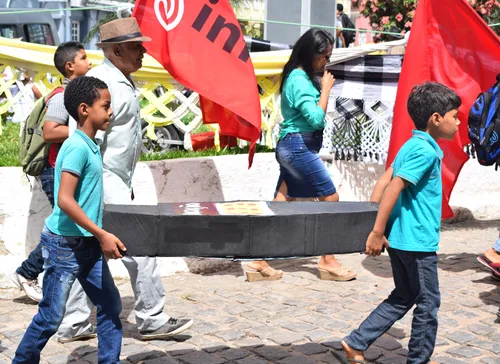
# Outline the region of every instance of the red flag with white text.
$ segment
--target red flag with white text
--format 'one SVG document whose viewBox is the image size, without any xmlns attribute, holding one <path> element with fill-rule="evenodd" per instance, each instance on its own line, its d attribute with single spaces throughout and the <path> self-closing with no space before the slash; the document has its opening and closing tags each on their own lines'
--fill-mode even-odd
<svg viewBox="0 0 500 364">
<path fill-rule="evenodd" d="M 149 54 L 162 64 L 169 73 L 180 83 L 199 94 L 204 123 L 218 123 L 222 134 L 237 137 L 251 142 L 249 157 L 249 168 L 252 163 L 255 145 L 261 134 L 261 112 L 259 94 L 252 62 L 238 22 L 228 0 L 137 0 L 132 16 L 136 18 L 143 34 L 152 38 L 152 41 L 144 44 Z"/>
<path fill-rule="evenodd" d="M 487 90 L 495 82 L 496 76 L 500 71 L 500 39 L 479 16 L 466 0 L 419 0 L 401 72 L 395 106 L 387 166 L 391 164 L 400 148 L 410 137 L 414 126 L 407 112 L 407 100 L 413 86 L 428 81 L 440 82 L 453 89 L 462 98 L 462 105 L 459 110 L 459 118 L 461 122 L 459 129 L 453 141 L 439 141 L 444 153 L 442 168 L 443 186 L 443 218 L 453 217 L 453 213 L 449 205 L 449 198 L 460 171 L 469 156 L 462 149 L 469 143 L 467 126 L 468 112 L 479 93 Z"/>
</svg>

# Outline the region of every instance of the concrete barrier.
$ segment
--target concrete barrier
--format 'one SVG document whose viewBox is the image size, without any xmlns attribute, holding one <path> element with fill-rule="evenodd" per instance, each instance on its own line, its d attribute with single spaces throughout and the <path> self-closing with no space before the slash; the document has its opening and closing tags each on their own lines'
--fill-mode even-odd
<svg viewBox="0 0 500 364">
<path fill-rule="evenodd" d="M 138 164 L 134 179 L 135 204 L 155 204 L 159 202 L 181 202 L 237 200 L 272 200 L 279 172 L 279 168 L 273 153 L 260 153 L 255 156 L 253 167 L 248 171 L 247 155 L 240 155 L 147 162 Z M 8 276 L 16 269 L 38 242 L 44 219 L 50 214 L 51 208 L 38 182 L 33 180 L 29 181 L 20 168 L 10 167 L 1 167 L 0 172 L 1 187 L 0 192 L 0 287 L 12 286 Z M 477 219 L 500 219 L 500 187 L 495 183 L 500 177 L 492 168 L 481 167 L 475 160 L 471 160 L 464 167 L 451 198 L 452 206 L 468 211 Z M 328 166 L 342 201 L 367 201 L 378 177 L 382 174 L 384 169 L 382 165 L 336 161 Z M 228 261 L 205 259 L 159 258 L 162 275 L 172 274 L 179 271 L 212 272 L 232 263 Z M 119 261 L 114 261 L 110 264 L 113 276 L 127 276 L 127 271 Z"/>
</svg>

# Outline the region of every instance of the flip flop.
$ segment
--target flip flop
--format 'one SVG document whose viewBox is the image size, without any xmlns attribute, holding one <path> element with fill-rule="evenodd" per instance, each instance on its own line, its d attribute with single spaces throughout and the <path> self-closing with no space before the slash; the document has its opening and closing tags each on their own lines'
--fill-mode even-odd
<svg viewBox="0 0 500 364">
<path fill-rule="evenodd" d="M 335 351 L 332 350 L 331 352 L 333 356 L 340 360 L 345 364 L 357 363 L 362 364 L 367 364 L 369 363 L 365 360 L 356 359 L 352 358 L 345 357 L 341 355 Z"/>
<path fill-rule="evenodd" d="M 477 259 L 478 261 L 485 266 L 491 270 L 498 276 L 500 276 L 500 262 L 493 262 L 489 259 L 483 254 L 482 254 L 477 257 Z"/>
</svg>

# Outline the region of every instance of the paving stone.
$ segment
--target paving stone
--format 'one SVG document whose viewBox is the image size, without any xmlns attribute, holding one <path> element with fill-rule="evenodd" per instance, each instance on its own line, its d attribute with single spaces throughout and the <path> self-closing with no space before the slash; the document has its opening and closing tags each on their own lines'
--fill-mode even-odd
<svg viewBox="0 0 500 364">
<path fill-rule="evenodd" d="M 211 323 L 205 322 L 197 322 L 194 328 L 193 329 L 198 332 L 203 334 L 215 332 L 221 328 Z"/>
<path fill-rule="evenodd" d="M 271 340 L 280 345 L 289 345 L 302 340 L 304 339 L 304 336 L 298 334 L 293 332 L 282 330 L 281 330 L 269 336 L 268 339 Z"/>
<path fill-rule="evenodd" d="M 280 364 L 315 364 L 317 363 L 313 360 L 304 356 L 294 355 L 292 355 L 277 362 Z"/>
<path fill-rule="evenodd" d="M 210 355 L 203 351 L 195 351 L 188 353 L 178 357 L 181 361 L 185 362 L 188 364 L 201 364 L 199 363 L 208 364 L 221 364 L 225 363 L 226 360 Z"/>
<path fill-rule="evenodd" d="M 159 351 L 147 351 L 147 347 L 142 347 L 143 352 L 139 352 L 135 354 L 127 356 L 127 360 L 133 363 L 139 363 L 143 361 L 165 356 L 165 352 Z"/>
<path fill-rule="evenodd" d="M 320 330 L 315 330 L 307 333 L 305 336 L 308 339 L 313 342 L 320 342 L 332 336 L 332 332 L 330 331 L 319 329 Z"/>
<path fill-rule="evenodd" d="M 402 346 L 397 340 L 392 337 L 388 335 L 383 335 L 383 336 L 376 340 L 373 344 L 374 345 L 382 348 L 388 350 L 395 350 L 401 348 Z"/>
<path fill-rule="evenodd" d="M 478 324 L 468 325 L 468 330 L 478 335 L 483 335 L 485 336 L 490 334 L 496 332 L 496 330 L 489 326 Z"/>
<path fill-rule="evenodd" d="M 65 353 L 63 354 L 58 354 L 54 356 L 46 355 L 42 355 L 43 360 L 46 360 L 48 363 L 53 364 L 66 364 L 76 359 L 75 357 Z M 2 360 L 0 360 L 0 363 L 2 363 Z"/>
<path fill-rule="evenodd" d="M 480 349 L 486 350 L 492 352 L 496 354 L 500 354 L 500 343 L 492 341 L 484 340 L 477 340 L 472 342 L 469 344 Z"/>
<path fill-rule="evenodd" d="M 239 339 L 244 336 L 244 333 L 238 330 L 235 330 L 231 329 L 229 330 L 216 332 L 213 335 L 225 341 L 234 341 Z"/>
<path fill-rule="evenodd" d="M 236 364 L 268 364 L 268 362 L 260 358 L 254 357 L 247 357 L 242 359 L 236 360 Z"/>
<path fill-rule="evenodd" d="M 244 338 L 235 342 L 235 344 L 237 347 L 248 348 L 252 348 L 259 347 L 264 345 L 264 342 L 261 340 L 257 338 L 251 337 L 247 337 L 245 338 Z"/>
<path fill-rule="evenodd" d="M 327 351 L 328 350 L 325 346 L 315 343 L 307 343 L 305 344 L 292 346 L 292 349 L 301 353 L 308 356 L 323 353 Z"/>
<path fill-rule="evenodd" d="M 287 323 L 280 326 L 291 331 L 302 333 L 310 331 L 316 329 L 316 326 L 302 322 L 290 322 L 292 323 Z"/>
<path fill-rule="evenodd" d="M 481 363 L 490 364 L 500 364 L 500 357 L 498 356 L 494 357 L 488 357 L 481 359 Z"/>
<path fill-rule="evenodd" d="M 455 358 L 450 357 L 446 356 L 434 356 L 433 355 L 432 360 L 439 362 L 437 363 L 446 364 L 470 364 L 470 362 L 462 361 Z"/>
<path fill-rule="evenodd" d="M 393 354 L 389 354 L 389 355 L 381 357 L 377 359 L 377 363 L 382 364 L 406 364 L 407 360 L 408 359 L 404 356 Z"/>
<path fill-rule="evenodd" d="M 453 312 L 453 316 L 461 318 L 460 317 L 469 319 L 472 318 L 478 317 L 478 314 L 475 313 L 469 310 L 456 310 L 454 311 Z"/>
<path fill-rule="evenodd" d="M 447 338 L 460 344 L 464 344 L 471 341 L 475 340 L 477 337 L 465 331 L 456 331 L 446 335 Z"/>
<path fill-rule="evenodd" d="M 220 352 L 219 355 L 223 358 L 231 361 L 247 357 L 250 353 L 248 351 L 237 348 L 234 348 L 226 350 Z"/>
<path fill-rule="evenodd" d="M 446 350 L 447 353 L 450 354 L 461 357 L 468 358 L 468 359 L 476 357 L 482 355 L 482 353 L 480 350 L 470 347 L 464 346 L 461 346 L 457 347 Z"/>
<path fill-rule="evenodd" d="M 153 359 L 147 360 L 142 363 L 143 364 L 180 364 L 180 362 L 172 357 L 167 355 L 168 356 L 164 356 Z"/>
<path fill-rule="evenodd" d="M 336 331 L 344 329 L 350 327 L 349 323 L 345 322 L 346 321 L 335 320 L 331 320 L 326 326 L 325 324 L 325 328 L 329 330 Z"/>
<path fill-rule="evenodd" d="M 335 350 L 342 350 L 341 342 L 342 338 L 329 338 L 331 339 L 326 339 L 326 340 L 321 342 L 321 345 L 331 348 Z"/>
<path fill-rule="evenodd" d="M 177 343 L 165 349 L 170 355 L 175 356 L 183 355 L 196 350 L 195 346 L 189 343 Z"/>
<path fill-rule="evenodd" d="M 274 363 L 277 361 L 287 357 L 291 355 L 291 353 L 286 349 L 279 346 L 262 346 L 264 347 L 257 348 L 252 351 L 261 357 Z"/>
<path fill-rule="evenodd" d="M 366 360 L 368 360 L 373 361 L 382 356 L 383 352 L 384 351 L 380 348 L 372 345 L 364 352 L 364 356 Z"/>
</svg>

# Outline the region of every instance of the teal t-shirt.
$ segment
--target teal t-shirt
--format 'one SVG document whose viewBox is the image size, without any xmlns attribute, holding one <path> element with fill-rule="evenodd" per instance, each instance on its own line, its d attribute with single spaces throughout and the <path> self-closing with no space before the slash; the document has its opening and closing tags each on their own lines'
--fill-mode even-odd
<svg viewBox="0 0 500 364">
<path fill-rule="evenodd" d="M 280 125 L 279 139 L 290 133 L 305 132 L 312 132 L 325 129 L 325 112 L 318 104 L 320 97 L 320 92 L 314 85 L 305 72 L 300 69 L 295 69 L 289 75 L 285 81 L 281 97 L 281 110 L 284 120 Z"/>
<path fill-rule="evenodd" d="M 79 176 L 79 178 L 75 192 L 75 199 L 87 216 L 98 226 L 102 228 L 103 204 L 103 188 L 102 161 L 100 150 L 94 141 L 89 138 L 86 134 L 77 129 L 63 144 L 59 152 L 56 162 L 54 174 L 54 199 L 55 205 L 53 213 L 46 219 L 45 224 L 50 231 L 55 234 L 65 236 L 92 236 L 92 234 L 85 230 L 70 219 L 58 206 L 58 195 L 61 176 L 63 171 L 70 172 Z"/>
<path fill-rule="evenodd" d="M 442 203 L 442 186 L 441 167 L 442 151 L 434 139 L 427 133 L 414 130 L 413 135 L 400 149 L 393 163 L 393 178 L 397 176 L 409 182 L 408 187 L 402 191 L 389 219 L 386 232 L 390 247 L 404 251 L 427 252 L 434 252 L 438 250 L 440 230 Z"/>
</svg>

